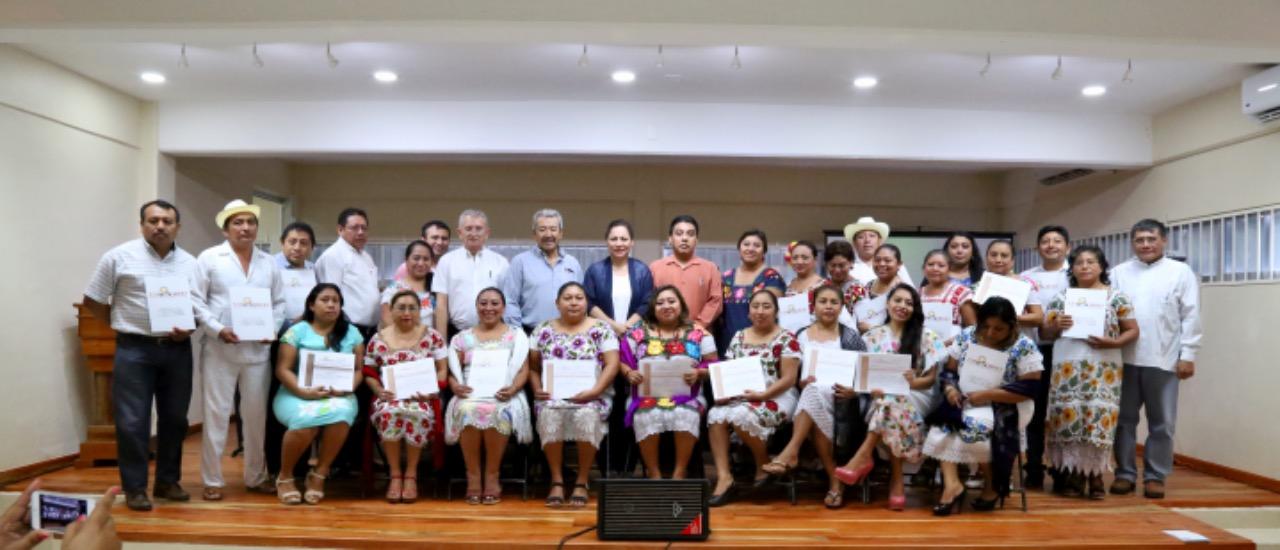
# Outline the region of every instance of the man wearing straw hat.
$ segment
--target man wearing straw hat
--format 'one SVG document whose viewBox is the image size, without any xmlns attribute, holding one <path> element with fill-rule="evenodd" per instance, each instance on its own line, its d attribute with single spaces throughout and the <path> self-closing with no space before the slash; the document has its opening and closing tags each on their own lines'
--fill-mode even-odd
<svg viewBox="0 0 1280 550">
<path fill-rule="evenodd" d="M 853 245 L 855 256 L 850 273 L 851 278 L 861 286 L 877 279 L 870 262 L 875 253 L 876 249 L 888 239 L 890 232 L 890 226 L 886 223 L 877 221 L 872 217 L 860 217 L 857 222 L 847 225 L 844 229 L 845 238 Z M 915 286 L 904 264 L 899 269 L 898 277 L 902 282 Z"/>
<path fill-rule="evenodd" d="M 203 499 L 222 500 L 224 485 L 221 461 L 237 388 L 241 396 L 240 411 L 245 460 L 243 474 L 246 487 L 259 492 L 274 493 L 274 484 L 268 483 L 264 447 L 264 433 L 271 372 L 269 358 L 270 338 L 252 341 L 240 338 L 232 322 L 232 290 L 246 287 L 266 289 L 269 295 L 273 323 L 267 328 L 272 335 L 285 318 L 285 301 L 283 281 L 275 260 L 267 253 L 255 247 L 260 208 L 234 199 L 214 218 L 226 237 L 224 242 L 205 250 L 197 257 L 196 284 L 193 293 L 205 338 L 200 365 L 203 404 L 202 459 Z"/>
</svg>

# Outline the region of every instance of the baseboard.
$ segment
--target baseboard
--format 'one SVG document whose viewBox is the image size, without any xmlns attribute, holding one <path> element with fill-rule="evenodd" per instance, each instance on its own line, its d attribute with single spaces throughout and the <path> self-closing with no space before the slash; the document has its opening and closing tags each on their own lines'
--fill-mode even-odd
<svg viewBox="0 0 1280 550">
<path fill-rule="evenodd" d="M 7 470 L 0 471 L 0 487 L 20 481 L 32 478 L 54 471 L 72 466 L 79 456 L 79 452 L 67 455 L 53 458 Z"/>
<path fill-rule="evenodd" d="M 1174 464 L 1202 473 L 1241 483 L 1280 494 L 1280 480 L 1261 475 L 1178 453 L 1174 453 Z M 1142 445 L 1137 445 L 1138 456 L 1141 457 L 1144 450 Z"/>
</svg>

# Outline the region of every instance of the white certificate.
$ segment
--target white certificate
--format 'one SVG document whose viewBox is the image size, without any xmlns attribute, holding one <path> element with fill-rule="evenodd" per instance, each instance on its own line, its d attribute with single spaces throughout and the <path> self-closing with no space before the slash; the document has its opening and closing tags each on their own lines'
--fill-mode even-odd
<svg viewBox="0 0 1280 550">
<path fill-rule="evenodd" d="M 243 341 L 254 341 L 273 340 L 277 331 L 273 315 L 271 295 L 269 289 L 256 287 L 232 287 L 230 291 L 230 304 L 231 326 L 236 336 Z"/>
<path fill-rule="evenodd" d="M 811 376 L 815 377 L 815 383 L 824 388 L 828 388 L 836 384 L 851 386 L 854 380 L 854 375 L 859 356 L 859 352 L 830 348 L 812 348 L 805 359 L 805 365 L 804 378 Z"/>
<path fill-rule="evenodd" d="M 802 293 L 791 296 L 783 297 L 778 299 L 779 311 L 779 325 L 788 330 L 795 332 L 810 325 L 812 321 L 809 309 L 808 293 Z"/>
<path fill-rule="evenodd" d="M 282 269 L 281 273 L 283 282 L 286 308 L 290 316 L 298 317 L 305 313 L 305 299 L 316 284 L 315 272 L 311 269 Z"/>
<path fill-rule="evenodd" d="M 925 327 L 935 332 L 944 340 L 949 340 L 960 332 L 960 327 L 954 324 L 954 307 L 951 303 L 925 302 L 922 304 L 925 321 Z"/>
<path fill-rule="evenodd" d="M 740 396 L 749 390 L 762 393 L 767 389 L 762 363 L 758 355 L 714 363 L 709 366 L 714 398 L 718 400 Z"/>
<path fill-rule="evenodd" d="M 1064 313 L 1072 318 L 1073 326 L 1062 333 L 1062 337 L 1081 339 L 1087 339 L 1091 336 L 1103 337 L 1105 330 L 1105 324 L 1107 308 L 1108 294 L 1106 290 L 1096 289 L 1083 289 L 1071 288 L 1066 290 L 1064 298 Z"/>
<path fill-rule="evenodd" d="M 873 327 L 883 325 L 887 319 L 887 294 L 873 299 L 864 299 L 860 300 L 855 304 L 854 309 L 855 315 L 858 321 L 867 323 Z"/>
<path fill-rule="evenodd" d="M 696 362 L 689 356 L 678 356 L 669 358 L 644 358 L 639 361 L 639 370 L 644 377 L 640 390 L 640 396 L 660 398 L 682 395 L 690 395 L 691 386 L 684 381 L 684 375 L 696 366 Z"/>
<path fill-rule="evenodd" d="M 395 364 L 382 367 L 382 377 L 383 387 L 394 394 L 396 400 L 404 400 L 420 394 L 424 396 L 439 393 L 438 379 L 435 362 L 432 358 Z"/>
<path fill-rule="evenodd" d="M 864 353 L 860 354 L 855 385 L 855 391 L 862 393 L 869 393 L 873 390 L 879 390 L 885 394 L 892 395 L 907 395 L 910 391 L 909 385 L 903 374 L 911 369 L 911 356 L 904 354 L 880 354 Z"/>
<path fill-rule="evenodd" d="M 986 272 L 974 292 L 973 303 L 984 304 L 989 297 L 996 296 L 1009 300 L 1018 314 L 1023 312 L 1031 290 L 1031 283 L 1015 278 L 1002 276 Z"/>
<path fill-rule="evenodd" d="M 551 395 L 552 400 L 567 400 L 584 391 L 589 391 L 595 387 L 599 373 L 599 366 L 595 360 L 579 360 L 547 359 L 543 358 L 542 377 L 543 390 Z"/>
<path fill-rule="evenodd" d="M 146 277 L 144 282 L 147 296 L 147 303 L 151 333 L 169 334 L 175 328 L 186 330 L 194 330 L 195 326 L 193 307 L 189 279 L 183 276 Z"/>
<path fill-rule="evenodd" d="M 1003 385 L 1005 367 L 1009 358 L 1009 354 L 975 344 L 971 344 L 965 354 L 965 360 L 960 369 L 960 376 L 959 385 L 962 392 L 967 394 L 977 391 L 992 389 Z"/>
<path fill-rule="evenodd" d="M 850 313 L 848 309 L 841 307 L 838 319 L 839 324 L 846 326 L 855 330 L 856 331 L 858 330 L 857 321 L 855 317 Z"/>
<path fill-rule="evenodd" d="M 311 389 L 326 388 L 339 391 L 350 392 L 354 390 L 355 354 L 308 350 L 301 350 L 299 357 L 299 380 L 302 387 Z"/>
<path fill-rule="evenodd" d="M 471 398 L 487 398 L 495 396 L 498 391 L 510 384 L 509 362 L 511 351 L 506 349 L 486 349 L 472 351 L 471 363 L 468 369 L 465 384 L 472 389 Z"/>
</svg>

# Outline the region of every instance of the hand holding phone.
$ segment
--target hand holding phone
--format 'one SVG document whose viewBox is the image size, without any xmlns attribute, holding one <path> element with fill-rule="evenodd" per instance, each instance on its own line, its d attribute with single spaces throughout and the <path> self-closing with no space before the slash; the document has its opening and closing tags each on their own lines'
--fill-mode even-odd
<svg viewBox="0 0 1280 550">
<path fill-rule="evenodd" d="M 69 526 L 83 516 L 89 516 L 96 505 L 92 498 L 84 495 L 76 495 L 41 491 L 37 490 L 32 495 L 30 502 L 30 512 L 31 528 L 58 534 L 64 534 Z"/>
</svg>

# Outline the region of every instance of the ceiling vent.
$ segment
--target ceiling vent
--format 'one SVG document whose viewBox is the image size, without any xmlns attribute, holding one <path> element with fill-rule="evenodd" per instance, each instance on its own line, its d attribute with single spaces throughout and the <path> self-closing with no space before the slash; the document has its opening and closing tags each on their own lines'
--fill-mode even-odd
<svg viewBox="0 0 1280 550">
<path fill-rule="evenodd" d="M 1040 184 L 1047 186 L 1053 186 L 1058 185 L 1079 179 L 1094 174 L 1096 170 L 1080 168 L 1077 168 L 1048 176 L 1039 180 Z"/>
</svg>

